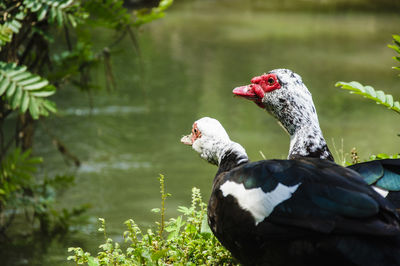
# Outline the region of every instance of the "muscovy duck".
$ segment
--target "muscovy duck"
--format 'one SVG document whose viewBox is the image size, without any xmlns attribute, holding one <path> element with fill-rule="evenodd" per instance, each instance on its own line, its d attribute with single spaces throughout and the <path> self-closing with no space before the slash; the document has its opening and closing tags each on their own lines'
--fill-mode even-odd
<svg viewBox="0 0 400 266">
<path fill-rule="evenodd" d="M 252 78 L 250 85 L 238 87 L 233 90 L 234 94 L 250 100 L 254 102 L 260 107 L 266 110 L 276 118 L 290 136 L 290 146 L 288 158 L 291 159 L 306 157 L 314 157 L 333 161 L 333 157 L 322 134 L 312 96 L 299 75 L 287 69 L 275 69 L 265 74 Z M 370 185 L 374 185 L 375 189 L 392 202 L 398 208 L 400 208 L 400 159 L 386 159 L 356 164 L 348 167 L 360 173 Z"/>
<path fill-rule="evenodd" d="M 358 173 L 350 169 L 342 167 L 328 160 L 316 158 L 299 158 L 295 160 L 270 160 L 250 162 L 244 148 L 238 143 L 231 141 L 223 126 L 215 119 L 205 117 L 194 122 L 191 134 L 182 137 L 181 142 L 191 146 L 203 159 L 219 167 L 214 180 L 208 206 L 208 223 L 213 233 L 224 246 L 244 265 L 335 265 L 400 265 L 400 218 L 392 205 L 365 183 Z"/>
</svg>

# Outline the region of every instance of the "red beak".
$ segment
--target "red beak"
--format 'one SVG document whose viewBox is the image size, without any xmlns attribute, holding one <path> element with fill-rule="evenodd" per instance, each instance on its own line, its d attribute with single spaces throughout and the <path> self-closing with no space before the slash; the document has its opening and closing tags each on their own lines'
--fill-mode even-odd
<svg viewBox="0 0 400 266">
<path fill-rule="evenodd" d="M 244 86 L 238 87 L 237 87 L 233 90 L 233 94 L 237 95 L 238 96 L 252 101 L 256 103 L 259 107 L 263 108 L 265 107 L 263 103 L 262 104 L 262 100 L 264 96 L 264 92 L 261 86 L 257 84 L 252 84 Z"/>
<path fill-rule="evenodd" d="M 252 100 L 257 98 L 257 96 L 253 88 L 254 85 L 252 84 L 250 85 L 249 85 L 237 87 L 233 90 L 233 94 L 237 95 L 238 96 Z"/>
</svg>

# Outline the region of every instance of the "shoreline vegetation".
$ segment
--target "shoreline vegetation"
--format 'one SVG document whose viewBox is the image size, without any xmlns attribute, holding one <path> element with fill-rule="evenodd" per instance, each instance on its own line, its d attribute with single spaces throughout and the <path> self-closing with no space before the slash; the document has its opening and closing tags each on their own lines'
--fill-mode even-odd
<svg viewBox="0 0 400 266">
<path fill-rule="evenodd" d="M 165 200 L 171 195 L 165 191 L 165 176 L 160 174 L 159 180 L 160 184 L 161 204 L 161 208 L 152 209 L 151 211 L 160 214 L 160 221 L 155 223 L 155 227 L 146 230 L 141 230 L 132 218 L 124 222 L 128 230 L 123 233 L 124 244 L 117 243 L 109 237 L 106 230 L 106 222 L 103 218 L 99 218 L 100 226 L 98 230 L 104 234 L 104 243 L 100 244 L 97 255 L 92 255 L 88 252 L 86 252 L 80 247 L 70 247 L 68 251 L 74 253 L 67 258 L 78 264 L 86 264 L 90 266 L 99 265 L 171 265 L 177 263 L 181 265 L 238 265 L 236 261 L 224 247 L 219 242 L 212 233 L 207 223 L 207 204 L 203 202 L 199 188 L 192 187 L 192 192 L 191 207 L 178 206 L 178 211 L 183 214 L 165 221 Z"/>
</svg>

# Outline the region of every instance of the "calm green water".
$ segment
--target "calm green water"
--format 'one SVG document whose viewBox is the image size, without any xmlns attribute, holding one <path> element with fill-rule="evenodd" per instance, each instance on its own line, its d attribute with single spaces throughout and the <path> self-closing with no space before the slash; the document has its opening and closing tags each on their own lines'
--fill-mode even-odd
<svg viewBox="0 0 400 266">
<path fill-rule="evenodd" d="M 101 237 L 97 232 L 96 216 L 107 220 L 109 234 L 116 240 L 121 240 L 125 220 L 132 218 L 146 229 L 158 217 L 149 210 L 160 205 L 158 178 L 159 173 L 165 174 L 167 190 L 174 195 L 167 200 L 167 213 L 169 217 L 176 215 L 176 206 L 189 204 L 192 186 L 199 187 L 207 201 L 216 168 L 201 160 L 190 148 L 179 143 L 180 136 L 190 132 L 193 121 L 206 115 L 219 119 L 234 140 L 240 142 L 253 160 L 260 160 L 260 150 L 269 158 L 286 158 L 290 139 L 273 119 L 252 103 L 233 97 L 231 91 L 235 86 L 247 84 L 251 77 L 275 68 L 289 68 L 300 74 L 313 95 L 324 134 L 331 147 L 333 140 L 339 150 L 343 139 L 345 153 L 356 146 L 362 159 L 367 158 L 370 154 L 384 152 L 391 154 L 400 151 L 400 138 L 395 135 L 400 132 L 400 116 L 380 106 L 334 87 L 334 82 L 356 80 L 400 97 L 399 78 L 391 67 L 395 62 L 391 58 L 395 53 L 385 46 L 391 42 L 391 35 L 399 31 L 400 19 L 399 15 L 348 12 L 343 14 L 332 13 L 282 12 L 247 5 L 245 1 L 194 1 L 190 3 L 179 3 L 172 7 L 166 17 L 143 28 L 139 35 L 143 62 L 142 73 L 136 54 L 129 41 L 122 43 L 113 59 L 118 89 L 112 92 L 101 91 L 93 96 L 93 109 L 88 108 L 89 97 L 73 90 L 60 90 L 56 99 L 60 112 L 59 117 L 45 121 L 45 125 L 51 129 L 83 163 L 79 169 L 67 165 L 61 155 L 49 144 L 51 140 L 41 126 L 37 132 L 35 146 L 37 153 L 45 158 L 46 172 L 50 175 L 62 172 L 75 173 L 78 186 L 68 190 L 59 200 L 62 206 L 68 207 L 84 203 L 92 204 L 89 215 L 94 217 L 91 224 L 80 229 L 80 233 L 58 241 L 54 240 L 44 252 L 39 246 L 32 250 L 12 253 L 14 264 L 59 265 L 65 263 L 67 247 L 80 245 L 95 254 Z M 105 32 L 99 32 L 99 43 L 109 43 L 113 36 Z M 105 80 L 100 70 L 94 77 L 101 82 Z"/>
</svg>

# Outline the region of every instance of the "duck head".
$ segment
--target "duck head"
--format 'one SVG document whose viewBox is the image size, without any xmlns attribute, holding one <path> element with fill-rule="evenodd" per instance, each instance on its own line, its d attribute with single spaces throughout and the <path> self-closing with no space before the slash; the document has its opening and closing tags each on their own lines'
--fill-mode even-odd
<svg viewBox="0 0 400 266">
<path fill-rule="evenodd" d="M 291 137 L 289 158 L 293 158 L 297 156 L 308 156 L 319 157 L 324 159 L 328 158 L 334 160 L 327 146 L 320 127 L 312 96 L 299 75 L 288 69 L 276 69 L 264 74 L 251 79 L 251 84 L 234 88 L 233 93 L 238 96 L 253 101 L 260 107 L 266 110 L 277 119 L 277 120 Z"/>
<path fill-rule="evenodd" d="M 239 154 L 243 157 L 248 158 L 244 148 L 239 144 L 235 142 L 231 141 L 227 133 L 224 128 L 218 120 L 208 117 L 203 117 L 193 123 L 192 130 L 190 134 L 186 135 L 181 138 L 181 143 L 192 146 L 195 151 L 200 154 L 201 157 L 210 163 L 215 165 L 219 165 L 222 159 L 227 153 L 232 152 Z"/>
<path fill-rule="evenodd" d="M 253 77 L 250 84 L 245 86 L 241 86 L 234 89 L 233 93 L 238 96 L 255 102 L 258 106 L 266 110 L 274 116 L 284 127 L 290 135 L 293 135 L 298 128 L 306 125 L 318 123 L 318 120 L 311 94 L 302 81 L 301 77 L 292 71 L 287 69 L 276 69 L 259 76 Z"/>
</svg>

